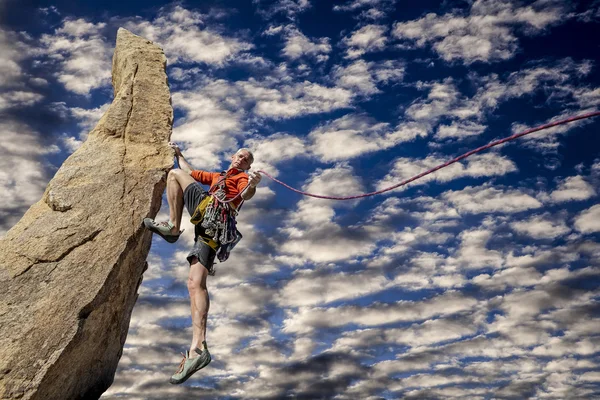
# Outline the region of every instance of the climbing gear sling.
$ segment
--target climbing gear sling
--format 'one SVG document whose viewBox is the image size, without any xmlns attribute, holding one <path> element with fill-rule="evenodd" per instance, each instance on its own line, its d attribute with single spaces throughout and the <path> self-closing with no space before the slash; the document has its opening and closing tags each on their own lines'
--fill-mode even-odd
<svg viewBox="0 0 600 400">
<path fill-rule="evenodd" d="M 207 236 L 211 238 L 206 242 L 209 246 L 217 251 L 217 258 L 222 262 L 228 258 L 231 251 L 242 238 L 241 233 L 237 230 L 235 218 L 243 202 L 243 199 L 237 209 L 231 203 L 226 201 L 226 181 L 228 172 L 222 172 L 218 181 L 209 189 L 208 194 L 195 209 L 190 220 L 195 225 L 199 224 L 204 229 Z"/>
</svg>

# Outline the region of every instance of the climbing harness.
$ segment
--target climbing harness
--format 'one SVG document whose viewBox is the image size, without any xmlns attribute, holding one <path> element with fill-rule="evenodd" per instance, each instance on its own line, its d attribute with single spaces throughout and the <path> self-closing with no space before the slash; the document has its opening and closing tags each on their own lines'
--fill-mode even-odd
<svg viewBox="0 0 600 400">
<path fill-rule="evenodd" d="M 493 142 L 470 151 L 451 160 L 403 181 L 395 185 L 378 191 L 357 195 L 344 197 L 328 196 L 315 194 L 304 192 L 294 188 L 275 178 L 263 170 L 256 171 L 265 175 L 275 182 L 299 194 L 316 198 L 335 200 L 350 200 L 372 196 L 384 193 L 400 187 L 419 179 L 438 170 L 457 162 L 474 154 L 490 148 L 542 130 L 576 121 L 594 117 L 600 115 L 600 111 L 588 113 L 541 125 Z M 243 191 L 235 197 L 224 202 L 234 201 Z"/>
<path fill-rule="evenodd" d="M 190 220 L 193 224 L 200 224 L 209 238 L 206 242 L 210 247 L 217 251 L 217 258 L 222 262 L 228 258 L 231 251 L 242 238 L 241 233 L 237 230 L 235 218 L 243 203 L 243 199 L 236 209 L 226 198 L 225 182 L 227 177 L 227 172 L 224 172 L 216 183 L 209 189 L 208 194 L 199 204 L 193 214 Z"/>
</svg>

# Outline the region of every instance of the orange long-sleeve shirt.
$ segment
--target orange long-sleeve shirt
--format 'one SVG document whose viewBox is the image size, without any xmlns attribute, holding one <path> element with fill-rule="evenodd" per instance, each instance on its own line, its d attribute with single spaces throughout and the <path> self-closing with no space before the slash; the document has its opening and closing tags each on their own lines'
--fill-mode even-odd
<svg viewBox="0 0 600 400">
<path fill-rule="evenodd" d="M 232 168 L 226 172 L 225 186 L 226 198 L 230 199 L 234 197 L 246 188 L 249 179 L 247 174 L 244 171 Z M 199 170 L 193 170 L 191 173 L 192 178 L 204 185 L 211 187 L 217 183 L 222 176 L 217 172 L 210 172 Z M 236 209 L 237 209 L 243 198 L 240 197 L 232 202 Z"/>
</svg>

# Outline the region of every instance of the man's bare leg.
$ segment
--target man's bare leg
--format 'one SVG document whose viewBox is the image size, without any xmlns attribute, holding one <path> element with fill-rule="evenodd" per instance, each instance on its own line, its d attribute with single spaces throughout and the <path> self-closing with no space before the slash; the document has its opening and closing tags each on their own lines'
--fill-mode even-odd
<svg viewBox="0 0 600 400">
<path fill-rule="evenodd" d="M 191 314 L 193 326 L 193 336 L 190 348 L 190 355 L 195 353 L 195 348 L 203 349 L 202 341 L 204 343 L 206 336 L 206 332 L 207 318 L 210 302 L 206 284 L 208 273 L 207 268 L 200 263 L 194 256 L 190 269 L 188 280 L 188 288 L 190 296 L 191 308 Z"/>
<path fill-rule="evenodd" d="M 196 182 L 189 174 L 179 169 L 173 169 L 168 173 L 167 182 L 167 198 L 169 206 L 170 222 L 174 225 L 171 229 L 171 234 L 179 234 L 183 209 L 184 204 L 183 199 L 183 192 L 189 185 Z"/>
</svg>

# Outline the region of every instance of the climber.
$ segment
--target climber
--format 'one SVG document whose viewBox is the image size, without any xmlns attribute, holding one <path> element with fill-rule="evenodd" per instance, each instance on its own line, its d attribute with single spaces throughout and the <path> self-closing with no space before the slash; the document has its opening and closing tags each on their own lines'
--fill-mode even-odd
<svg viewBox="0 0 600 400">
<path fill-rule="evenodd" d="M 194 170 L 183 156 L 177 144 L 168 143 L 174 149 L 180 169 L 175 168 L 170 171 L 167 178 L 167 197 L 171 220 L 159 223 L 149 218 L 144 219 L 144 225 L 151 231 L 159 235 L 170 243 L 176 242 L 181 235 L 180 227 L 184 204 L 192 217 L 192 222 L 196 223 L 194 245 L 187 257 L 190 267 L 188 280 L 193 328 L 193 336 L 190 348 L 185 354 L 177 371 L 170 379 L 171 384 L 181 384 L 194 373 L 210 363 L 211 357 L 206 344 L 206 329 L 209 299 L 206 283 L 207 275 L 214 275 L 214 260 L 216 255 L 222 262 L 228 257 L 228 253 L 241 237 L 235 226 L 235 217 L 243 200 L 248 200 L 252 198 L 261 179 L 260 173 L 246 173 L 253 161 L 253 155 L 249 149 L 243 148 L 237 151 L 231 158 L 231 163 L 228 170 L 221 173 Z M 210 189 L 206 191 L 200 184 L 209 185 Z"/>
</svg>

